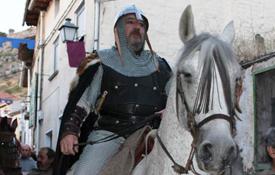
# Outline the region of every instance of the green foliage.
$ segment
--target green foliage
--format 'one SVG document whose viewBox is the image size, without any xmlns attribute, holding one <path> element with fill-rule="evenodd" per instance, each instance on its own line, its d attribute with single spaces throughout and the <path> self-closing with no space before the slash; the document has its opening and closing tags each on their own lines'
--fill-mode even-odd
<svg viewBox="0 0 275 175">
<path fill-rule="evenodd" d="M 4 84 L 1 84 L 0 87 L 1 90 L 4 90 L 8 88 L 8 86 Z"/>
<path fill-rule="evenodd" d="M 17 85 L 12 87 L 11 87 L 5 90 L 6 93 L 10 93 L 10 94 L 22 92 L 22 88 Z"/>
<path fill-rule="evenodd" d="M 0 32 L 0 36 L 3 37 L 7 37 L 7 34 L 3 32 Z"/>
<path fill-rule="evenodd" d="M 0 52 L 0 57 L 14 56 L 16 56 L 16 53 L 6 52 Z"/>
</svg>

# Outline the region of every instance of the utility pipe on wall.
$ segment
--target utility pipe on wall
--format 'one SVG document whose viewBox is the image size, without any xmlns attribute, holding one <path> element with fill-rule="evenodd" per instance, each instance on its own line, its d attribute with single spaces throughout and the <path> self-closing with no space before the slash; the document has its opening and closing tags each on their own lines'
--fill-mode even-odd
<svg viewBox="0 0 275 175">
<path fill-rule="evenodd" d="M 38 93 L 39 97 L 38 105 L 38 109 L 41 110 L 42 106 L 41 106 L 43 85 L 44 66 L 44 51 L 45 47 L 44 40 L 44 22 L 45 11 L 40 11 L 40 20 L 39 39 L 39 47 L 40 51 L 39 55 L 40 59 L 39 64 L 39 91 Z"/>
<path fill-rule="evenodd" d="M 36 151 L 38 151 L 40 144 L 40 133 L 39 120 L 38 111 L 42 110 L 41 109 L 41 99 L 42 95 L 43 79 L 43 71 L 44 53 L 44 19 L 45 13 L 46 12 L 42 11 L 40 13 L 40 18 L 39 37 L 39 47 L 38 45 L 39 53 L 39 57 L 38 73 L 35 78 L 37 78 L 36 83 L 36 91 L 35 91 L 37 100 L 36 98 L 35 117 L 36 127 L 35 131 L 36 149 L 37 147 Z"/>
<path fill-rule="evenodd" d="M 93 48 L 94 46 L 93 50 L 99 50 L 99 43 L 100 27 L 100 2 L 101 4 L 100 0 L 95 0 L 94 3 L 95 3 L 94 8 L 94 39 L 93 39 L 94 41 Z"/>
</svg>

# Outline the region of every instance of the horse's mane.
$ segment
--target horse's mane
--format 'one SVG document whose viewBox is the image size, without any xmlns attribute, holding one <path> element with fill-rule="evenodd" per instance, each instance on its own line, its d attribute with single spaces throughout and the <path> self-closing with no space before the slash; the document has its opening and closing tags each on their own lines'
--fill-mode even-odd
<svg viewBox="0 0 275 175">
<path fill-rule="evenodd" d="M 200 58 L 203 62 L 203 68 L 200 80 L 198 92 L 196 98 L 194 109 L 193 113 L 199 113 L 201 112 L 206 113 L 212 108 L 213 104 L 210 103 L 210 99 L 211 83 L 213 78 L 216 78 L 215 73 L 213 67 L 215 62 L 220 75 L 223 87 L 224 94 L 226 94 L 225 98 L 227 106 L 231 115 L 235 114 L 234 113 L 234 99 L 232 98 L 231 83 L 231 78 L 229 73 L 230 69 L 234 69 L 233 65 L 236 65 L 235 56 L 230 45 L 217 37 L 211 35 L 207 33 L 202 33 L 189 41 L 185 43 L 184 51 L 181 54 L 179 62 L 184 61 L 187 56 L 196 49 L 200 49 L 202 53 L 200 54 Z"/>
</svg>

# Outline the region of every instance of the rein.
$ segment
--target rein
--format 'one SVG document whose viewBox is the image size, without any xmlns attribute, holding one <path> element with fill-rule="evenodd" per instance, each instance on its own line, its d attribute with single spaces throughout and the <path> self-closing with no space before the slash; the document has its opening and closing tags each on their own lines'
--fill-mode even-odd
<svg viewBox="0 0 275 175">
<path fill-rule="evenodd" d="M 179 174 L 188 174 L 188 171 L 191 170 L 195 175 L 199 175 L 195 170 L 193 166 L 193 161 L 192 161 L 194 156 L 195 150 L 195 148 L 194 139 L 191 145 L 191 150 L 187 161 L 185 167 L 182 166 L 176 162 L 165 146 L 160 137 L 157 131 L 156 137 L 158 141 L 159 142 L 161 147 L 168 157 L 173 163 L 172 167 L 175 172 Z"/>
</svg>

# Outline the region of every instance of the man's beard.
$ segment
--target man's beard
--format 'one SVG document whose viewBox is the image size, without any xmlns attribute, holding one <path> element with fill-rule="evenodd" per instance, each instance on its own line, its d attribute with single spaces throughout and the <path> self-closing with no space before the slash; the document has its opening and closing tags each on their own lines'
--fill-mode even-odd
<svg viewBox="0 0 275 175">
<path fill-rule="evenodd" d="M 140 33 L 138 33 L 140 32 L 136 30 L 132 32 L 131 32 L 127 40 L 128 40 L 128 45 L 131 50 L 137 54 L 138 54 L 143 50 L 144 46 L 144 37 L 142 37 Z M 134 37 L 139 37 L 139 39 L 132 39 L 132 40 L 130 39 Z M 135 35 L 137 36 L 134 36 Z"/>
<path fill-rule="evenodd" d="M 46 166 L 42 165 L 42 163 L 41 162 L 37 162 L 37 165 L 38 169 L 43 170 L 47 170 L 49 168 Z"/>
</svg>

